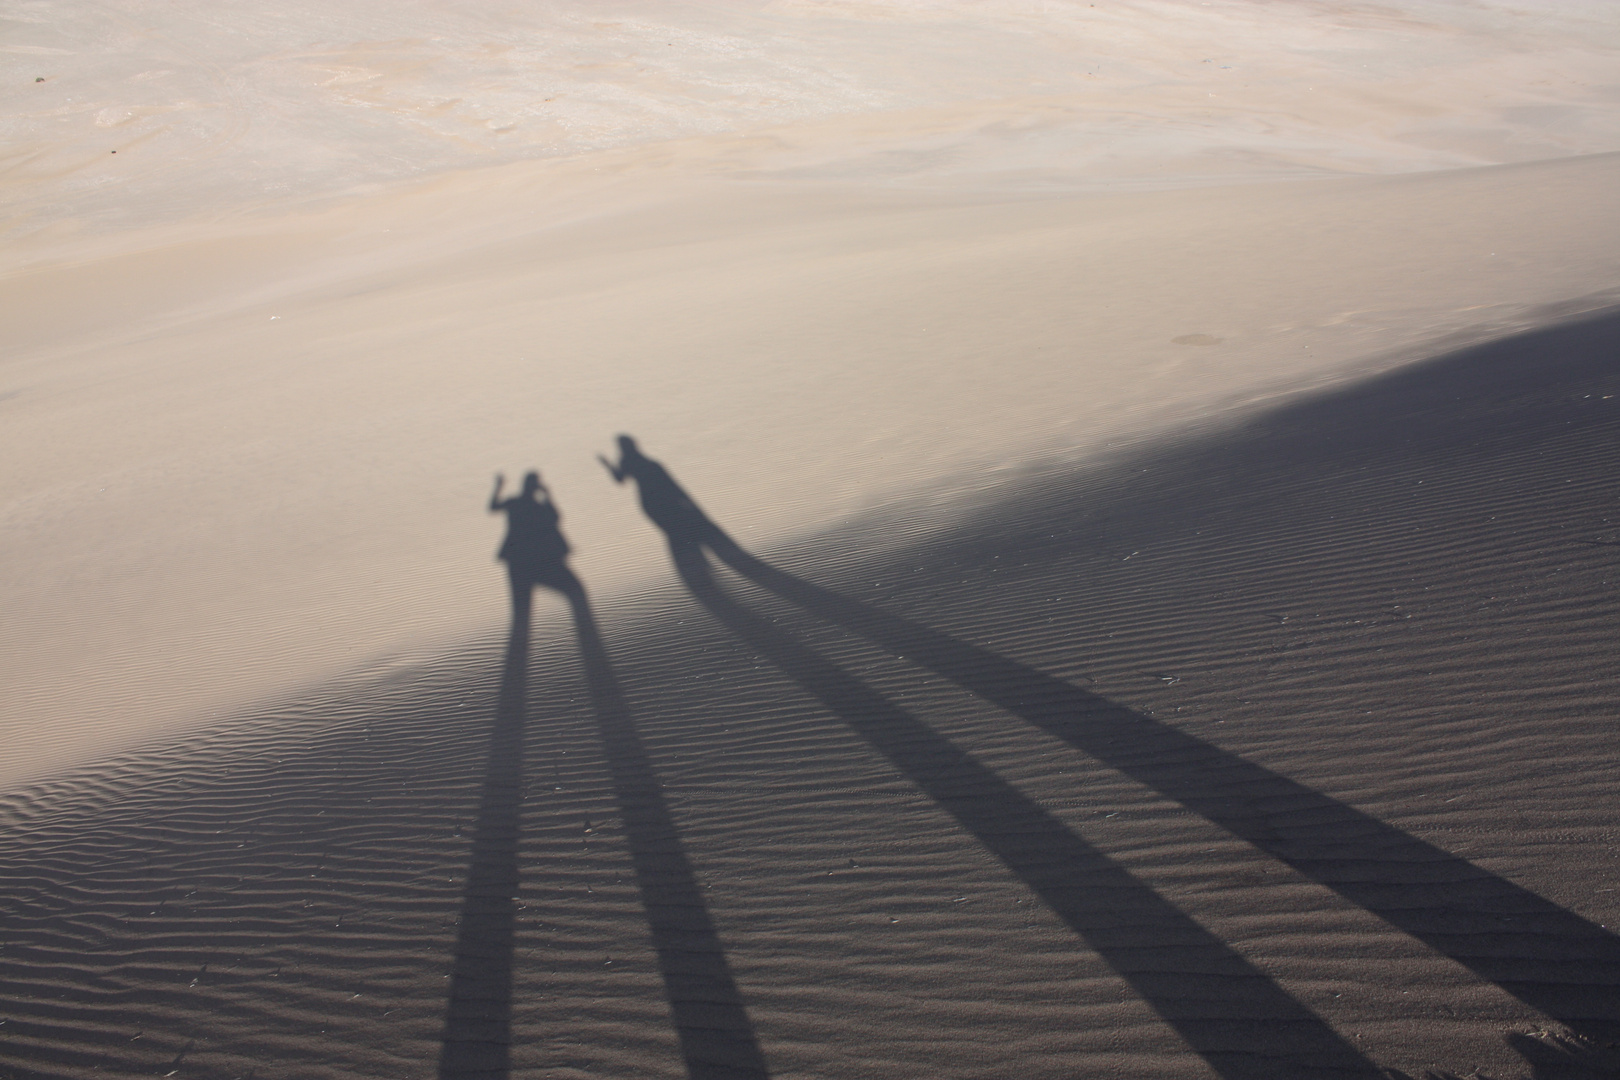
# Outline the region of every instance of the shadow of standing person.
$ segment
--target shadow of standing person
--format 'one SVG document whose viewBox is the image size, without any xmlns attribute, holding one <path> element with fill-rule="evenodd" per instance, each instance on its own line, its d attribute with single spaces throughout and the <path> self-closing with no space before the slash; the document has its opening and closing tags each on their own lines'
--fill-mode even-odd
<svg viewBox="0 0 1620 1080">
<path fill-rule="evenodd" d="M 620 465 L 602 461 L 617 480 L 636 478 L 644 511 L 665 532 L 677 572 L 695 599 L 736 636 L 815 697 L 994 854 L 1107 962 L 1224 1080 L 1266 1080 L 1277 1075 L 1310 1075 L 1375 1080 L 1383 1075 L 1376 1065 L 1258 968 L 950 740 L 771 623 L 730 600 L 714 580 L 704 548 L 727 560 L 746 554 L 708 518 L 660 464 L 643 456 L 632 439 L 620 436 Z"/>
<path fill-rule="evenodd" d="M 617 439 L 621 459 L 615 464 L 598 454 L 598 459 L 617 483 L 622 484 L 627 479 L 635 479 L 642 510 L 666 535 L 671 545 L 692 546 L 723 544 L 735 547 L 660 463 L 645 456 L 633 438 L 621 434 Z"/>
<path fill-rule="evenodd" d="M 497 557 L 507 565 L 511 589 L 512 618 L 497 700 L 455 947 L 439 1066 L 440 1080 L 504 1080 L 510 1073 L 512 973 L 517 895 L 519 884 L 518 854 L 523 790 L 523 744 L 527 705 L 527 678 L 532 590 L 539 583 L 561 592 L 576 608 L 585 601 L 582 585 L 566 564 L 569 547 L 560 530 L 560 517 L 536 471 L 526 474 L 520 495 L 502 501 L 503 478 L 498 475 L 488 509 L 508 515 L 508 531 Z"/>
<path fill-rule="evenodd" d="M 733 607 L 712 583 L 704 548 L 757 586 L 928 670 L 1152 788 L 1463 966 L 1582 1037 L 1611 1046 L 1620 1036 L 1620 935 L 1484 868 L 1312 788 L 1175 727 L 997 653 L 806 581 L 752 556 L 713 523 L 662 466 L 642 455 L 632 439 L 620 437 L 623 461 L 611 469 L 616 479 L 637 478 L 646 514 L 666 533 L 678 571 L 697 597 L 719 615 Z M 755 637 L 766 637 L 769 628 L 754 627 Z"/>
<path fill-rule="evenodd" d="M 497 473 L 489 505 L 490 513 L 505 513 L 508 523 L 507 533 L 496 557 L 507 565 L 512 597 L 514 623 L 521 622 L 527 627 L 533 587 L 542 585 L 555 589 L 571 599 L 582 594 L 582 586 L 566 563 L 570 548 L 560 529 L 560 515 L 538 473 L 530 470 L 525 476 L 520 494 L 501 500 L 505 477 Z"/>
<path fill-rule="evenodd" d="M 570 604 L 590 700 L 597 718 L 635 875 L 690 1080 L 766 1080 L 768 1070 L 703 896 L 703 890 L 680 839 L 660 783 L 613 670 L 584 587 L 566 563 L 570 548 L 560 529 L 560 515 L 537 472 L 529 472 L 519 495 L 502 501 L 502 479 L 498 474 L 488 509 L 508 516 L 508 531 L 497 557 L 507 565 L 511 590 L 512 620 L 456 945 L 439 1071 L 440 1080 L 506 1080 L 511 1070 L 512 965 L 519 874 L 518 849 L 523 791 L 523 736 L 526 713 L 526 676 L 533 588 L 540 584 L 561 593 Z"/>
</svg>

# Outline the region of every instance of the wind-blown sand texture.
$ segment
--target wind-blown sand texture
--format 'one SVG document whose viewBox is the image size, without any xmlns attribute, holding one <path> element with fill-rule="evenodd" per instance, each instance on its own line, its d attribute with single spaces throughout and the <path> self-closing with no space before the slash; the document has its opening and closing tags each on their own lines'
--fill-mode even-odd
<svg viewBox="0 0 1620 1080">
<path fill-rule="evenodd" d="M 5 55 L 42 66 L 8 91 L 7 248 L 0 255 L 0 518 L 7 554 L 0 580 L 0 1077 L 1275 1077 L 1620 1076 L 1620 913 L 1615 572 L 1620 571 L 1620 30 L 1604 6 L 1205 4 L 899 4 L 569 5 L 478 15 L 422 4 L 241 10 L 50 3 L 18 10 Z M 510 626 L 487 478 L 539 464 L 557 498 L 589 598 L 538 592 L 533 627 Z M 592 458 L 632 431 L 709 514 L 660 532 Z"/>
</svg>

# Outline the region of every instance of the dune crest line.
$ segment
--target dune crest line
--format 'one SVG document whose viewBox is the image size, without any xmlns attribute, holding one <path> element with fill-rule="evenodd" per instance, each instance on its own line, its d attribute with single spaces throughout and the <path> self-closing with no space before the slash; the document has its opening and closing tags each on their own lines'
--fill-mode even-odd
<svg viewBox="0 0 1620 1080">
<path fill-rule="evenodd" d="M 1383 1077 L 1385 1073 L 1258 968 L 954 743 L 824 657 L 730 600 L 714 582 L 703 547 L 738 549 L 659 463 L 644 456 L 632 438 L 620 436 L 620 462 L 601 461 L 618 483 L 634 477 L 643 510 L 665 533 L 676 570 L 692 595 L 713 617 L 815 697 L 936 802 L 1044 900 L 1065 923 L 1080 936 L 1225 1080 L 1264 1080 L 1275 1075 L 1280 1060 L 1322 1076 Z"/>
<path fill-rule="evenodd" d="M 1316 790 L 1160 721 L 976 645 L 847 598 L 775 568 L 747 552 L 711 519 L 660 464 L 644 457 L 630 437 L 620 437 L 621 464 L 606 464 L 617 480 L 635 476 L 645 514 L 666 533 L 678 571 L 695 596 L 719 619 L 774 660 L 899 763 L 901 750 L 877 742 L 884 729 L 850 717 L 862 711 L 888 715 L 888 724 L 914 727 L 913 739 L 941 738 L 766 623 L 748 616 L 725 599 L 710 577 L 703 549 L 768 591 L 948 680 L 1174 800 L 1456 962 L 1581 1036 L 1611 1040 L 1620 1030 L 1620 937 L 1506 879 Z M 986 837 L 942 787 L 935 797 L 982 840 Z M 915 780 L 925 774 L 915 766 L 900 765 Z M 1559 974 L 1549 980 L 1544 964 Z"/>
</svg>

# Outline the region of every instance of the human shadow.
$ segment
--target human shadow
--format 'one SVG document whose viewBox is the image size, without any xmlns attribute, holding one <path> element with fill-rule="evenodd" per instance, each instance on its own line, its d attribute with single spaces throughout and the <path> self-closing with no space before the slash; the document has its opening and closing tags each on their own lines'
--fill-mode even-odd
<svg viewBox="0 0 1620 1080">
<path fill-rule="evenodd" d="M 609 659 L 583 585 L 566 563 L 569 547 L 560 530 L 560 515 L 536 472 L 530 472 L 519 495 L 503 501 L 498 476 L 489 510 L 507 513 L 509 527 L 498 556 L 508 566 L 513 619 L 498 694 L 455 949 L 439 1069 L 440 1080 L 504 1080 L 510 1073 L 512 982 L 523 787 L 523 758 L 532 595 L 537 584 L 559 593 L 570 604 L 588 691 L 599 726 L 637 883 L 688 1073 L 692 1080 L 756 1080 L 769 1074 L 691 865 Z"/>
<path fill-rule="evenodd" d="M 1169 797 L 1455 961 L 1578 1034 L 1608 1040 L 1620 1032 L 1620 937 L 1522 887 L 1325 794 L 1144 714 L 980 647 L 841 596 L 768 565 L 726 539 L 710 544 L 718 557 L 756 583 L 812 612 L 932 671 Z"/>
<path fill-rule="evenodd" d="M 569 596 L 581 586 L 566 561 L 571 549 L 560 528 L 561 516 L 537 470 L 525 474 L 519 494 L 508 499 L 501 499 L 505 476 L 497 473 L 488 508 L 490 513 L 503 513 L 507 519 L 507 529 L 496 559 L 506 564 L 511 596 L 514 626 L 521 621 L 527 628 L 534 587 L 543 585 Z"/>
<path fill-rule="evenodd" d="M 727 597 L 714 580 L 702 549 L 724 542 L 723 535 L 657 463 L 640 456 L 632 440 L 622 439 L 620 465 L 605 463 L 617 478 L 635 476 L 644 507 L 665 532 L 677 572 L 696 599 L 725 627 L 772 662 L 853 729 L 991 851 L 1081 937 L 1221 1076 L 1231 1080 L 1263 1080 L 1280 1074 L 1382 1078 L 1384 1073 L 1257 967 L 1085 841 L 971 755 L 833 663 Z"/>
<path fill-rule="evenodd" d="M 502 500 L 503 477 L 497 475 L 489 504 L 490 513 L 505 513 L 509 523 L 498 557 L 508 568 L 512 617 L 497 698 L 454 951 L 438 1074 L 442 1080 L 473 1078 L 505 1079 L 510 1071 L 513 962 L 517 897 L 520 880 L 518 854 L 523 796 L 523 757 L 533 588 L 542 583 L 571 599 L 584 596 L 581 584 L 566 564 L 569 548 L 560 530 L 560 516 L 537 472 L 528 472 L 518 495 Z"/>
<path fill-rule="evenodd" d="M 512 979 L 516 906 L 519 883 L 518 848 L 523 791 L 523 760 L 530 622 L 527 591 L 520 608 L 516 601 L 501 675 L 467 877 L 457 929 L 438 1072 L 440 1080 L 505 1080 L 510 1070 Z"/>
<path fill-rule="evenodd" d="M 569 595 L 589 694 L 598 721 L 634 871 L 689 1077 L 695 1080 L 746 1080 L 768 1076 L 765 1061 L 702 893 L 702 887 L 686 853 L 658 779 L 611 664 L 586 595 L 582 589 Z"/>
<path fill-rule="evenodd" d="M 778 596 L 937 674 L 1178 802 L 1460 964 L 1578 1035 L 1606 1041 L 1620 1036 L 1620 937 L 1518 885 L 1340 801 L 1160 721 L 976 645 L 838 594 L 774 567 L 743 550 L 681 490 L 679 500 L 666 492 L 653 501 L 672 549 L 692 574 L 705 548 L 741 575 Z M 665 470 L 631 461 L 613 473 L 680 488 Z"/>
</svg>

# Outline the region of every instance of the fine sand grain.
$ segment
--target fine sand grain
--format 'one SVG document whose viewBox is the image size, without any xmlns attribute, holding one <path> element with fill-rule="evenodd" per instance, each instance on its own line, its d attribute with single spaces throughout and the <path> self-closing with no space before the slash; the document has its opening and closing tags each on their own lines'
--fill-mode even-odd
<svg viewBox="0 0 1620 1080">
<path fill-rule="evenodd" d="M 656 179 L 629 176 L 596 215 L 576 220 L 552 166 L 511 166 L 304 217 L 107 243 L 140 245 L 127 254 L 66 262 L 21 275 L 0 300 L 16 342 L 3 441 L 9 561 L 0 647 L 11 673 L 0 724 L 11 749 L 0 775 L 19 778 L 329 676 L 388 652 L 443 645 L 498 620 L 504 600 L 490 582 L 497 525 L 478 520 L 491 472 L 540 465 L 561 503 L 581 574 L 605 596 L 657 579 L 660 557 L 592 456 L 625 429 L 681 463 L 716 512 L 748 522 L 743 539 L 767 544 L 904 496 L 928 494 L 943 504 L 1045 452 L 1087 460 L 1118 445 L 1210 422 L 1277 397 L 1432 354 L 1439 341 L 1525 328 L 1620 282 L 1620 154 L 1401 177 L 1015 200 L 710 183 L 655 200 Z M 519 225 L 559 185 L 562 220 Z"/>
<path fill-rule="evenodd" d="M 8 11 L 0 46 L 0 461 L 0 1080 L 102 1076 L 255 1077 L 1124 1078 L 1471 1077 L 1591 1080 L 1620 1077 L 1620 749 L 1620 591 L 1620 27 L 1609 4 L 932 0 L 530 4 L 498 12 L 430 1 L 244 4 L 47 0 Z M 488 483 L 539 466 L 557 500 L 588 597 L 539 592 L 532 627 L 511 626 Z M 710 515 L 651 522 L 594 459 L 621 431 L 636 435 Z"/>
<path fill-rule="evenodd" d="M 964 520 L 939 530 L 926 507 L 873 518 L 791 546 L 714 584 L 689 567 L 698 603 L 674 588 L 617 607 L 574 637 L 557 602 L 543 603 L 523 686 L 498 642 L 351 676 L 312 695 L 19 791 L 6 801 L 7 1054 L 30 1075 L 191 1070 L 197 1075 L 425 1075 L 439 1056 L 457 954 L 510 975 L 510 990 L 449 1014 L 463 1054 L 507 1024 L 513 1073 L 681 1075 L 758 1052 L 776 1076 L 986 1076 L 1016 1057 L 1018 1075 L 1225 1076 L 1448 1074 L 1611 1076 L 1620 987 L 1613 740 L 1616 511 L 1610 476 L 1620 442 L 1620 312 L 1605 312 L 1461 352 L 1260 415 L 1237 429 L 1083 468 L 1050 461 L 985 492 Z M 503 917 L 496 884 L 521 870 L 521 888 Z"/>
</svg>

